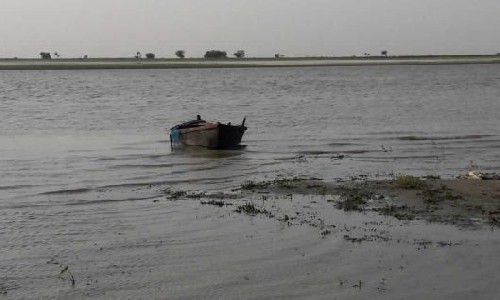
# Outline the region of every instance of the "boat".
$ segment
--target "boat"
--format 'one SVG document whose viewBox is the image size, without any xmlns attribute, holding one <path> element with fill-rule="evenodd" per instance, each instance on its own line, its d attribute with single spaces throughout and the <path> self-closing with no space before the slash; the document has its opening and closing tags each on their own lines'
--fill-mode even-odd
<svg viewBox="0 0 500 300">
<path fill-rule="evenodd" d="M 231 125 L 231 123 L 224 124 L 219 122 L 208 122 L 204 120 L 198 115 L 196 119 L 175 126 L 170 129 L 170 139 L 172 149 L 184 146 L 199 146 L 211 149 L 228 149 L 238 147 L 244 134 L 247 129 L 245 125 L 246 118 L 245 117 L 240 125 Z"/>
</svg>

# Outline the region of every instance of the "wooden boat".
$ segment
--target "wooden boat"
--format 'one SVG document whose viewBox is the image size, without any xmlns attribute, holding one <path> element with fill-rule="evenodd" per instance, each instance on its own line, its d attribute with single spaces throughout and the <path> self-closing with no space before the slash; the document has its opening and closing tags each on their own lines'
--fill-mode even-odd
<svg viewBox="0 0 500 300">
<path fill-rule="evenodd" d="M 170 139 L 172 148 L 177 148 L 185 145 L 206 147 L 212 149 L 225 149 L 237 147 L 240 143 L 243 135 L 247 129 L 245 126 L 245 117 L 241 125 L 231 125 L 231 123 L 225 124 L 208 122 L 204 120 L 198 115 L 196 120 L 194 120 L 177 125 L 171 128 L 170 133 Z"/>
</svg>

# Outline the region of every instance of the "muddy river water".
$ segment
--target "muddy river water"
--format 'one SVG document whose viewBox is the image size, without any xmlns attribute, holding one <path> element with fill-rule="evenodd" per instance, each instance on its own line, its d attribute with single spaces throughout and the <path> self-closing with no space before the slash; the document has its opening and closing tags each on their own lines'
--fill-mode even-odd
<svg viewBox="0 0 500 300">
<path fill-rule="evenodd" d="M 236 193 L 243 182 L 267 180 L 282 176 L 304 176 L 333 181 L 361 175 L 374 180 L 385 180 L 398 174 L 435 175 L 451 179 L 472 167 L 488 172 L 500 171 L 500 65 L 448 66 L 387 66 L 254 69 L 39 71 L 1 71 L 0 81 L 0 297 L 15 298 L 215 298 L 322 298 L 491 299 L 500 294 L 500 235 L 496 226 L 466 228 L 417 220 L 404 221 L 370 212 L 343 212 L 330 203 L 336 195 L 252 194 L 224 199 L 229 206 L 203 205 L 200 199 L 166 197 L 171 190 Z M 171 152 L 167 128 L 198 115 L 210 120 L 238 123 L 246 116 L 248 129 L 241 149 L 224 151 L 193 149 Z M 277 212 L 275 216 L 239 214 L 234 209 L 250 201 Z M 307 222 L 285 222 L 279 218 L 299 212 Z M 362 235 L 370 237 L 359 243 L 349 237 Z"/>
</svg>

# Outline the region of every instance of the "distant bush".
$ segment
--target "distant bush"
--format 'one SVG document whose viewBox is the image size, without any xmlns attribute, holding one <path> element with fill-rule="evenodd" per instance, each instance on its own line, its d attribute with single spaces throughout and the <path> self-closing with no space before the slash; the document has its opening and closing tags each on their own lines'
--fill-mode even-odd
<svg viewBox="0 0 500 300">
<path fill-rule="evenodd" d="M 285 55 L 278 53 L 276 53 L 275 56 L 276 60 L 277 59 L 285 57 Z"/>
<path fill-rule="evenodd" d="M 185 58 L 185 50 L 177 50 L 175 53 L 175 54 L 177 57 L 183 59 L 181 58 Z"/>
<path fill-rule="evenodd" d="M 46 59 L 48 60 L 52 58 L 51 53 L 49 52 L 40 52 L 40 55 L 41 59 Z"/>
<path fill-rule="evenodd" d="M 155 59 L 155 54 L 153 53 L 146 53 L 145 55 L 147 59 Z"/>
<path fill-rule="evenodd" d="M 240 50 L 236 51 L 233 55 L 238 58 L 244 58 L 245 56 L 245 51 L 243 50 Z"/>
<path fill-rule="evenodd" d="M 227 58 L 227 52 L 218 50 L 209 50 L 211 51 L 207 51 L 204 57 L 207 59 L 222 59 Z"/>
<path fill-rule="evenodd" d="M 387 58 L 388 54 L 388 51 L 387 50 L 383 50 L 382 52 L 381 50 L 381 55 L 384 56 L 386 56 Z"/>
</svg>

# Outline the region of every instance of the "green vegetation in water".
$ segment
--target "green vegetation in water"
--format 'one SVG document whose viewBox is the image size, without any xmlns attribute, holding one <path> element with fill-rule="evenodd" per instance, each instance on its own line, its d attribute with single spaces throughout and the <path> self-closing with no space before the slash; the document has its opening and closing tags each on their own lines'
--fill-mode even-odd
<svg viewBox="0 0 500 300">
<path fill-rule="evenodd" d="M 414 220 L 415 218 L 415 214 L 419 212 L 418 211 L 410 209 L 409 207 L 405 205 L 401 206 L 389 205 L 391 206 L 387 206 L 378 208 L 374 208 L 373 211 L 375 211 L 383 215 L 390 216 L 397 218 L 399 220 Z"/>
<path fill-rule="evenodd" d="M 241 184 L 241 190 L 252 190 L 265 189 L 271 187 L 271 186 L 284 189 L 288 189 L 296 187 L 298 182 L 302 182 L 308 180 L 304 178 L 297 177 L 287 178 L 279 177 L 275 179 L 267 181 L 256 181 L 248 180 Z"/>
<path fill-rule="evenodd" d="M 496 216 L 492 214 L 491 213 L 488 219 L 488 220 L 490 224 L 490 225 L 500 227 L 500 217 L 498 216 Z"/>
<path fill-rule="evenodd" d="M 255 206 L 254 204 L 250 203 L 245 203 L 244 205 L 240 205 L 235 211 L 238 213 L 244 213 L 248 215 L 254 216 L 258 214 L 264 214 L 269 215 L 269 212 L 264 209 L 260 209 Z"/>
<path fill-rule="evenodd" d="M 395 184 L 399 187 L 405 189 L 421 189 L 425 187 L 426 185 L 424 181 L 423 181 L 419 178 L 413 176 L 407 175 L 399 175 L 396 179 Z"/>
<path fill-rule="evenodd" d="M 402 136 L 404 137 L 399 137 L 399 140 L 408 141 L 415 141 L 426 140 L 428 139 L 424 137 L 414 136 Z"/>
<path fill-rule="evenodd" d="M 188 199 L 236 199 L 240 196 L 237 194 L 231 193 L 227 194 L 223 192 L 208 193 L 206 192 L 192 192 L 181 190 L 177 190 L 177 191 L 169 189 L 165 189 L 164 191 L 167 196 L 169 200 L 175 200 L 183 198 Z"/>
<path fill-rule="evenodd" d="M 231 203 L 227 203 L 221 200 L 210 200 L 208 201 L 201 201 L 200 203 L 203 205 L 212 205 L 221 207 L 229 205 L 233 205 Z"/>
<path fill-rule="evenodd" d="M 168 199 L 172 200 L 176 200 L 180 198 L 186 197 L 187 193 L 186 191 L 178 190 L 180 191 L 175 191 L 168 189 L 164 191 L 167 195 Z"/>
<path fill-rule="evenodd" d="M 58 276 L 63 280 L 67 280 L 72 284 L 70 285 L 75 286 L 75 280 L 73 275 L 69 269 L 69 267 L 67 266 L 61 266 L 61 271 L 60 271 Z"/>
<path fill-rule="evenodd" d="M 337 202 L 335 206 L 338 210 L 339 209 L 346 211 L 363 211 L 368 199 L 372 198 L 372 193 L 368 191 L 356 188 L 344 188 L 344 191 L 341 192 L 341 201 Z"/>
<path fill-rule="evenodd" d="M 202 198 L 209 199 L 217 199 L 230 198 L 234 198 L 237 196 L 235 195 L 227 195 L 222 192 L 211 193 L 201 192 L 192 192 L 186 194 L 186 198 L 193 199 L 198 199 Z"/>
<path fill-rule="evenodd" d="M 331 234 L 331 231 L 327 229 L 322 231 L 321 230 L 321 234 L 320 232 L 322 238 L 324 238 L 328 235 Z"/>
<path fill-rule="evenodd" d="M 244 190 L 251 190 L 260 189 L 264 189 L 270 186 L 270 183 L 268 182 L 257 182 L 250 180 L 248 180 L 241 184 L 241 189 Z"/>
<path fill-rule="evenodd" d="M 453 194 L 447 187 L 443 185 L 441 188 L 435 189 L 424 189 L 420 194 L 423 198 L 425 203 L 430 204 L 437 204 L 443 201 L 451 201 L 458 200 L 463 198 L 462 196 Z"/>
</svg>

